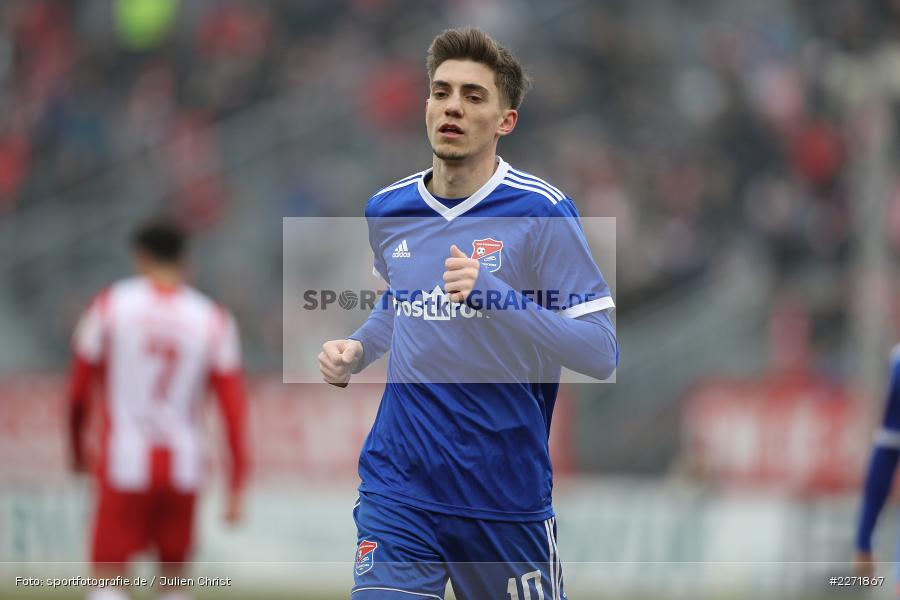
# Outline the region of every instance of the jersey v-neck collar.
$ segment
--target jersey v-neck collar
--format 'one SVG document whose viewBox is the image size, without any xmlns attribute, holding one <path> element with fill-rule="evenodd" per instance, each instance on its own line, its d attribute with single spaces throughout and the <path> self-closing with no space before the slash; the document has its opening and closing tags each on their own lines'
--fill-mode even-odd
<svg viewBox="0 0 900 600">
<path fill-rule="evenodd" d="M 510 166 L 501 157 L 497 155 L 497 167 L 494 173 L 486 183 L 467 199 L 452 207 L 448 207 L 435 198 L 428 190 L 425 184 L 426 178 L 432 173 L 433 167 L 422 173 L 417 183 L 419 193 L 424 202 L 429 205 L 432 209 L 449 221 L 467 212 L 490 194 L 503 181 Z"/>
</svg>

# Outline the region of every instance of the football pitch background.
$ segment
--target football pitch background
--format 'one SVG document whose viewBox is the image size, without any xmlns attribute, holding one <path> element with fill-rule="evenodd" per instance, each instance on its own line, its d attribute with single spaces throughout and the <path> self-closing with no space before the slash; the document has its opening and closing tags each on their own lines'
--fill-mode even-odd
<svg viewBox="0 0 900 600">
<path fill-rule="evenodd" d="M 280 593 L 246 590 L 237 592 L 208 591 L 191 593 L 198 600 L 212 600 L 216 598 L 227 598 L 235 600 L 286 600 L 302 598 L 306 600 L 345 600 L 349 594 L 342 594 L 318 595 L 287 591 Z M 0 592 L 0 599 L 5 600 L 82 600 L 85 596 L 85 590 L 72 590 L 65 592 L 44 592 L 18 591 L 14 589 L 2 588 Z M 137 600 L 150 600 L 157 597 L 152 591 L 144 591 L 130 595 L 130 598 Z"/>
<path fill-rule="evenodd" d="M 869 590 L 829 585 L 829 578 L 848 575 L 855 497 L 808 502 L 768 496 L 752 498 L 712 493 L 707 490 L 637 478 L 569 479 L 560 480 L 556 500 L 560 546 L 566 590 L 570 600 L 645 599 L 728 600 L 843 598 L 891 598 L 893 564 L 879 564 L 877 575 L 886 578 L 881 586 Z M 215 489 L 205 496 L 200 506 L 197 559 L 185 575 L 197 581 L 201 577 L 232 577 L 231 587 L 191 587 L 197 598 L 303 598 L 311 600 L 345 599 L 352 584 L 352 564 L 345 556 L 354 552 L 355 534 L 347 504 L 353 504 L 352 485 L 331 487 L 320 484 L 316 488 L 260 486 L 249 496 L 246 521 L 239 529 L 223 527 L 220 517 L 222 497 Z M 83 588 L 12 587 L 16 577 L 55 577 L 90 576 L 90 565 L 60 562 L 44 564 L 26 557 L 55 556 L 59 560 L 84 554 L 89 499 L 84 485 L 45 494 L 15 495 L 0 491 L 0 515 L 17 515 L 17 527 L 3 529 L 6 553 L 0 565 L 0 598 L 83 598 Z M 897 526 L 893 513 L 884 514 L 884 534 L 876 537 L 878 556 L 890 556 L 891 537 Z M 140 563 L 129 568 L 128 576 L 149 578 L 158 572 L 152 563 Z M 135 597 L 152 598 L 148 588 L 135 588 Z M 12 551 L 23 560 L 9 561 Z"/>
<path fill-rule="evenodd" d="M 569 392 L 561 394 L 550 439 L 557 472 L 554 499 L 566 590 L 572 600 L 600 598 L 653 598 L 658 589 L 669 599 L 847 598 L 863 592 L 855 588 L 829 588 L 828 578 L 849 574 L 857 500 L 853 493 L 815 497 L 709 488 L 684 477 L 668 478 L 608 476 L 592 477 L 571 472 L 565 441 L 571 430 L 574 399 Z M 232 588 L 192 589 L 200 597 L 343 598 L 352 585 L 352 563 L 356 540 L 352 516 L 358 482 L 352 478 L 360 445 L 377 408 L 380 385 L 360 385 L 351 401 L 336 388 L 284 385 L 277 379 L 252 381 L 251 438 L 257 451 L 253 485 L 248 490 L 245 519 L 237 528 L 224 526 L 221 465 L 213 462 L 211 478 L 198 508 L 195 561 L 189 576 L 233 577 Z M 85 558 L 93 509 L 91 484 L 64 471 L 59 402 L 62 380 L 54 376 L 6 386 L 0 416 L 12 425 L 0 441 L 9 486 L 0 487 L 0 592 L 7 597 L 80 597 L 78 590 L 39 590 L 9 587 L 16 576 L 87 576 L 91 571 L 85 564 L 64 569 L 59 563 Z M 892 557 L 895 514 L 885 510 L 877 537 L 878 557 Z M 214 411 L 208 411 L 210 446 L 221 442 Z M 889 598 L 891 585 L 864 592 L 872 598 Z M 891 582 L 894 566 L 884 563 L 876 573 Z M 151 565 L 142 565 L 130 573 L 150 577 L 155 571 Z M 720 462 L 729 448 L 725 446 L 715 456 Z M 782 410 L 779 422 L 791 422 Z M 782 462 L 790 453 L 777 453 Z"/>
<path fill-rule="evenodd" d="M 192 597 L 198 600 L 213 600 L 217 598 L 225 598 L 233 600 L 348 600 L 350 592 L 325 594 L 309 593 L 298 589 L 293 591 L 274 592 L 262 590 L 248 590 L 229 592 L 207 591 L 193 593 Z M 894 597 L 890 591 L 890 587 L 886 583 L 884 588 L 878 591 L 855 588 L 848 588 L 838 591 L 825 588 L 819 591 L 811 591 L 805 594 L 777 597 L 786 600 L 839 600 L 890 599 Z M 24 592 L 6 588 L 0 588 L 0 600 L 82 600 L 85 596 L 84 591 L 73 590 L 66 592 Z M 567 592 L 568 600 L 657 600 L 670 597 L 662 593 L 650 593 L 640 594 L 615 592 L 605 593 Z M 771 596 L 722 592 L 713 594 L 698 594 L 691 596 L 694 600 L 760 600 L 776 596 Z M 133 600 L 151 600 L 157 597 L 153 593 L 146 591 L 129 596 Z M 455 600 L 455 596 L 449 592 L 444 600 Z M 497 600 L 508 600 L 499 597 Z"/>
<path fill-rule="evenodd" d="M 299 590 L 279 592 L 245 590 L 238 592 L 212 592 L 208 591 L 195 593 L 191 596 L 197 600 L 213 600 L 217 598 L 226 598 L 232 600 L 348 600 L 350 592 L 344 593 L 320 594 L 304 592 Z M 889 585 L 880 591 L 865 590 L 857 588 L 838 591 L 824 589 L 805 594 L 779 597 L 784 600 L 839 600 L 890 599 L 894 597 L 889 590 Z M 85 596 L 84 591 L 54 592 L 47 593 L 37 592 L 20 592 L 2 587 L 0 591 L 0 600 L 82 600 Z M 635 594 L 631 593 L 580 593 L 567 591 L 568 600 L 657 600 L 669 597 L 662 593 Z M 695 600 L 760 600 L 771 597 L 724 592 L 713 594 L 698 594 L 691 597 Z M 129 597 L 133 600 L 151 600 L 158 597 L 149 592 L 142 592 Z M 444 600 L 455 600 L 455 596 L 449 592 Z"/>
</svg>

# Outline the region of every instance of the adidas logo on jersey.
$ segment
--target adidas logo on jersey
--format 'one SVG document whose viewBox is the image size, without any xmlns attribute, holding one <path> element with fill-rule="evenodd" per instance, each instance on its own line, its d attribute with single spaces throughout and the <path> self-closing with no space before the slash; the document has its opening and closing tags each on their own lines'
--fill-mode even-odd
<svg viewBox="0 0 900 600">
<path fill-rule="evenodd" d="M 410 258 L 411 256 L 406 239 L 404 239 L 394 250 L 392 254 L 392 258 Z"/>
</svg>

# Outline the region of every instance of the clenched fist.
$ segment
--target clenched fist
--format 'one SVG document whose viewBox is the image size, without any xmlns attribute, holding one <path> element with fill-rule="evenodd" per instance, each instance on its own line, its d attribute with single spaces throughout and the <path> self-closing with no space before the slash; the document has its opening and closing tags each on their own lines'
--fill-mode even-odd
<svg viewBox="0 0 900 600">
<path fill-rule="evenodd" d="M 463 303 L 468 298 L 476 282 L 480 268 L 480 262 L 476 259 L 467 257 L 455 244 L 450 247 L 450 256 L 445 262 L 446 272 L 442 275 L 445 283 L 445 290 L 453 302 Z"/>
<path fill-rule="evenodd" d="M 358 340 L 341 339 L 328 341 L 323 344 L 323 349 L 318 356 L 319 368 L 325 382 L 340 387 L 346 387 L 356 366 L 363 356 L 363 346 Z"/>
</svg>

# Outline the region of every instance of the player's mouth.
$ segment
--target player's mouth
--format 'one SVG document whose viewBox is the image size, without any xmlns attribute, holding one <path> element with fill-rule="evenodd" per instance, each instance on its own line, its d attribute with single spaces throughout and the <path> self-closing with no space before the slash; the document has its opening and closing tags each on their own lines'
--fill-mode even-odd
<svg viewBox="0 0 900 600">
<path fill-rule="evenodd" d="M 452 139 L 457 138 L 464 135 L 464 131 L 459 127 L 453 124 L 443 124 L 438 128 L 438 132 L 442 137 Z"/>
</svg>

